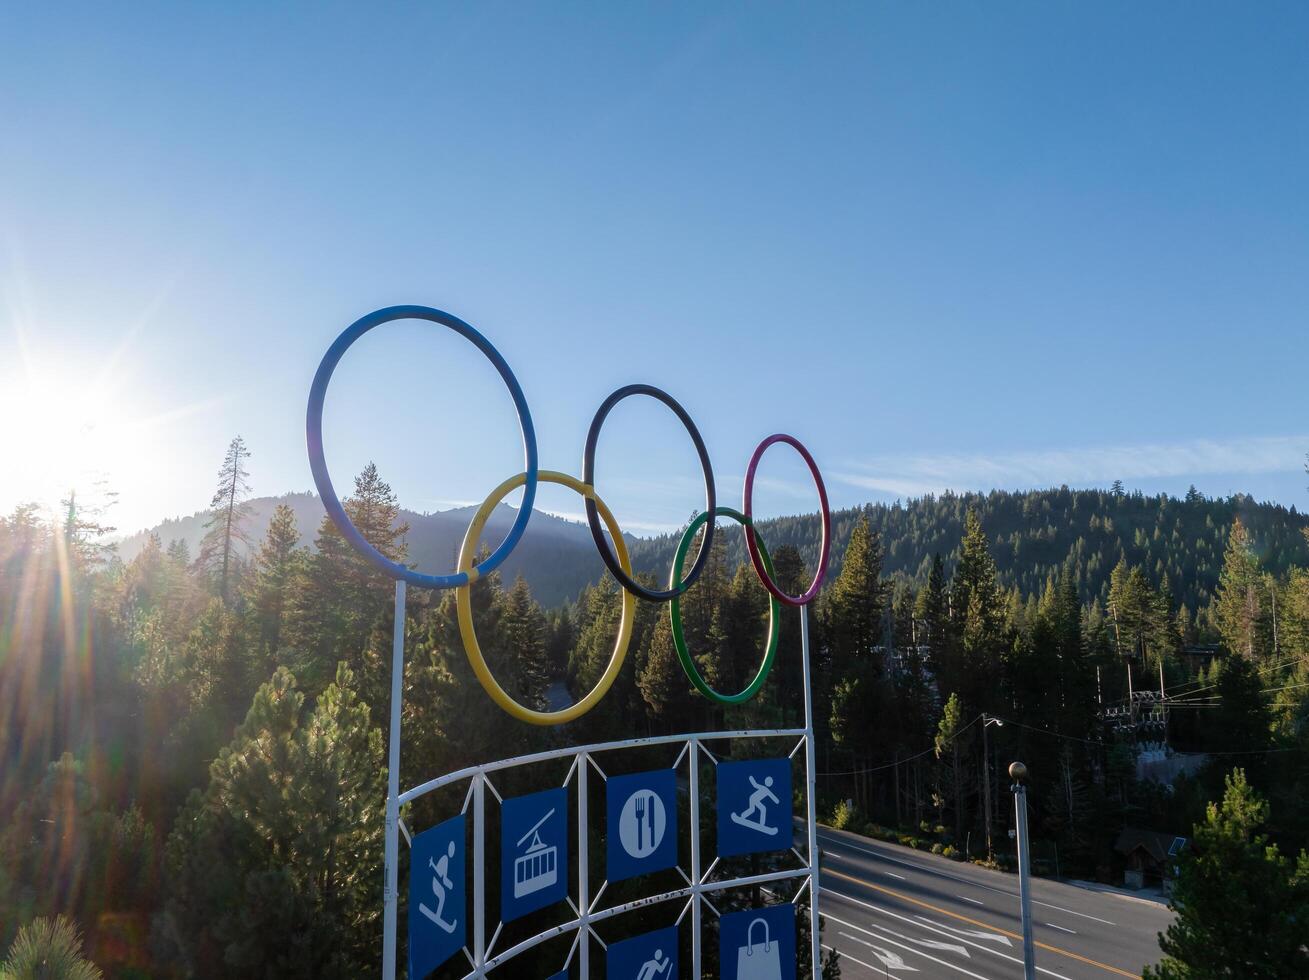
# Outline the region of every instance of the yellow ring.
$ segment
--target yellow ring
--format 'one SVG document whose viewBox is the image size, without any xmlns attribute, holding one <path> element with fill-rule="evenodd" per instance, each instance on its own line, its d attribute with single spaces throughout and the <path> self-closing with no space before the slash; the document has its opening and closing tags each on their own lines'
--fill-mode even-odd
<svg viewBox="0 0 1309 980">
<path fill-rule="evenodd" d="M 456 588 L 458 625 L 467 656 L 475 674 L 488 695 L 511 716 L 535 725 L 556 725 L 574 720 L 593 708 L 606 694 L 618 675 L 626 655 L 632 634 L 635 606 L 635 597 L 625 589 L 620 590 L 623 600 L 620 628 L 612 655 L 603 675 L 588 694 L 569 708 L 547 712 L 531 709 L 514 700 L 498 683 L 485 662 L 473 625 L 469 584 Z M 503 482 L 491 493 L 474 516 L 462 544 L 457 567 L 460 572 L 474 572 L 472 564 L 484 526 L 496 506 L 513 490 L 525 484 L 527 474 L 521 473 Z M 601 517 L 609 531 L 620 566 L 629 576 L 633 573 L 621 530 L 611 512 L 590 486 L 562 472 L 540 470 L 537 481 L 562 485 L 594 501 Z"/>
</svg>

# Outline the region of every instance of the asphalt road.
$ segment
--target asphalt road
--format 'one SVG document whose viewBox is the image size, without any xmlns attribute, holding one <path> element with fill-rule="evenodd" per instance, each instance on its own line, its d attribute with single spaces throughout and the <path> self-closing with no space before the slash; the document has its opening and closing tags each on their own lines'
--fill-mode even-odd
<svg viewBox="0 0 1309 980">
<path fill-rule="evenodd" d="M 1017 877 L 823 827 L 819 833 L 822 861 L 820 911 L 826 919 L 823 944 L 840 952 L 844 980 L 877 978 L 1009 980 L 1023 976 Z M 1056 980 L 1107 980 L 1112 977 L 1139 977 L 1143 966 L 1160 959 L 1156 935 L 1170 923 L 1173 914 L 1162 905 L 1043 879 L 1032 879 L 1036 974 Z"/>
</svg>

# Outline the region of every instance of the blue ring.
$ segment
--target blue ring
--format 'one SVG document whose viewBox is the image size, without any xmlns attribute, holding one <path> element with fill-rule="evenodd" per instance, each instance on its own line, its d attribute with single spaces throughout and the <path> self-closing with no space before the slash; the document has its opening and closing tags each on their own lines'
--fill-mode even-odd
<svg viewBox="0 0 1309 980">
<path fill-rule="evenodd" d="M 506 361 L 492 344 L 472 326 L 451 314 L 428 307 L 407 305 L 384 308 L 362 317 L 341 333 L 322 358 L 311 387 L 307 415 L 307 445 L 313 478 L 326 512 L 341 533 L 353 547 L 390 576 L 416 586 L 435 589 L 457 588 L 495 570 L 511 553 L 521 539 L 531 515 L 538 483 L 538 455 L 535 431 L 526 399 L 516 378 Z M 322 413 L 327 388 L 334 370 L 347 349 L 364 334 L 378 325 L 398 319 L 423 319 L 446 326 L 473 343 L 494 365 L 510 392 L 517 412 L 523 440 L 526 478 L 523 497 L 518 515 L 505 538 L 492 554 L 476 566 L 472 575 L 465 572 L 447 575 L 425 575 L 388 559 L 367 541 L 347 515 L 332 485 L 324 455 L 322 433 Z"/>
</svg>

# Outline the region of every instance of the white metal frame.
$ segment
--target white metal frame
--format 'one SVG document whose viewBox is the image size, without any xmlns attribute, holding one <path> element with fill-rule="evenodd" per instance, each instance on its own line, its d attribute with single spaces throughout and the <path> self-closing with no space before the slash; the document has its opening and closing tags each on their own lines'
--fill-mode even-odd
<svg viewBox="0 0 1309 980">
<path fill-rule="evenodd" d="M 814 980 L 820 979 L 821 947 L 818 924 L 819 874 L 815 787 L 815 753 L 807 607 L 800 607 L 804 698 L 804 728 L 704 732 L 630 739 L 545 751 L 469 767 L 428 781 L 401 793 L 399 789 L 399 752 L 404 640 L 405 582 L 396 583 L 385 853 L 383 979 L 395 980 L 398 921 L 398 843 L 401 832 L 410 837 L 399 816 L 401 805 L 461 780 L 471 780 L 463 809 L 473 808 L 473 925 L 470 949 L 463 948 L 472 968 L 464 977 L 480 980 L 518 955 L 546 941 L 571 932 L 575 935 L 564 968 L 577 956 L 581 980 L 589 980 L 591 938 L 603 945 L 592 925 L 637 908 L 679 900 L 684 901 L 678 924 L 691 912 L 692 948 L 691 977 L 701 977 L 703 907 L 719 913 L 705 895 L 756 884 L 801 879 L 791 902 L 798 904 L 808 890 L 811 938 L 811 967 Z M 573 759 L 562 785 L 577 779 L 578 853 L 578 892 L 576 905 L 568 898 L 574 917 L 503 950 L 495 951 L 501 928 L 486 940 L 485 875 L 485 798 L 487 789 L 501 799 L 488 776 L 502 770 L 564 758 Z M 611 751 L 685 742 L 672 768 L 687 760 L 691 832 L 690 876 L 678 866 L 686 886 L 600 910 L 605 884 L 590 894 L 588 779 L 592 768 L 602 779 L 606 777 L 595 757 Z M 797 738 L 791 757 L 805 748 L 807 855 L 792 847 L 801 867 L 732 879 L 712 880 L 719 858 L 703 868 L 700 837 L 700 752 L 716 765 L 719 759 L 702 743 L 729 739 Z"/>
</svg>

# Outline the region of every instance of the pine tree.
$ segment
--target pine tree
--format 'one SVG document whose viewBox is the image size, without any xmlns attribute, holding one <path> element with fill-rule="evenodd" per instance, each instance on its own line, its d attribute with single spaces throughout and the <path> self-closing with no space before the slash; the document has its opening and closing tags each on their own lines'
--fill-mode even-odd
<svg viewBox="0 0 1309 980">
<path fill-rule="evenodd" d="M 1309 919 L 1309 856 L 1302 852 L 1295 868 L 1262 831 L 1268 819 L 1268 806 L 1250 787 L 1241 768 L 1227 776 L 1222 804 L 1210 803 L 1205 822 L 1195 827 L 1193 846 L 1185 851 L 1170 904 L 1178 915 L 1159 940 L 1166 959 L 1144 971 L 1145 980 L 1207 980 L 1234 977 L 1273 980 L 1309 976 L 1309 947 L 1305 943 L 1305 924 Z"/>
<path fill-rule="evenodd" d="M 883 553 L 880 537 L 864 515 L 855 525 L 850 537 L 840 573 L 831 587 L 827 602 L 825 631 L 834 669 L 838 675 L 854 666 L 858 660 L 874 662 L 874 673 L 880 676 L 885 668 L 878 651 L 884 639 L 883 617 L 886 598 L 886 585 L 881 576 Z"/>
<path fill-rule="evenodd" d="M 402 784 L 409 785 L 430 777 L 433 773 L 454 771 L 479 762 L 512 756 L 524 750 L 533 727 L 509 719 L 484 691 L 468 660 L 457 623 L 455 594 L 447 592 L 436 607 L 423 612 L 406 641 L 406 688 L 403 704 L 403 728 L 409 739 L 402 757 Z M 480 578 L 470 589 L 471 611 L 483 656 L 495 679 L 516 699 L 525 700 L 517 677 L 513 652 L 505 645 L 502 624 L 506 600 L 499 571 Z M 420 801 L 419 814 L 424 818 L 435 818 L 432 800 Z"/>
<path fill-rule="evenodd" d="M 1262 575 L 1249 533 L 1238 517 L 1231 528 L 1216 597 L 1216 613 L 1224 641 L 1232 652 L 1251 658 L 1265 653 L 1264 634 L 1267 627 Z"/>
<path fill-rule="evenodd" d="M 520 575 L 510 590 L 502 596 L 499 632 L 506 658 L 512 664 L 510 676 L 516 679 L 517 692 L 524 703 L 539 710 L 544 709 L 547 703 L 546 689 L 555 679 L 546 649 L 547 627 L 545 616 L 533 598 L 525 580 Z"/>
<path fill-rule="evenodd" d="M 192 562 L 189 546 L 184 539 L 172 539 L 169 544 L 166 552 L 168 559 L 184 569 L 189 567 Z"/>
<path fill-rule="evenodd" d="M 877 748 L 889 742 L 898 728 L 890 710 L 894 703 L 887 675 L 885 653 L 886 630 L 884 621 L 887 587 L 881 575 L 883 553 L 880 537 L 864 515 L 853 527 L 840 573 L 826 597 L 822 628 L 832 679 L 829 709 L 825 712 L 834 744 L 848 755 L 853 769 L 867 769 Z M 856 780 L 856 795 L 862 808 L 871 804 L 871 787 L 866 777 Z"/>
<path fill-rule="evenodd" d="M 370 708 L 358 699 L 352 674 L 344 664 L 308 714 L 292 673 L 281 667 L 256 695 L 245 720 L 211 766 L 207 791 L 193 793 L 178 819 L 169 841 L 171 909 L 199 976 L 230 976 L 343 977 L 360 975 L 370 969 L 379 937 L 380 880 L 375 869 L 381 841 L 386 779 L 380 730 L 370 728 Z"/>
<path fill-rule="evenodd" d="M 996 566 L 980 521 L 974 510 L 967 513 L 959 562 L 951 582 L 950 597 L 951 630 L 957 646 L 947 664 L 946 687 L 958 691 L 969 711 L 998 708 L 998 681 L 1001 674 L 1002 657 L 1009 644 L 1005 641 L 1002 596 L 998 586 Z"/>
<path fill-rule="evenodd" d="M 800 675 L 802 659 L 801 616 L 799 608 L 779 603 L 781 620 L 777 655 L 769 681 L 762 690 L 762 695 L 778 705 L 782 713 L 781 727 L 788 727 L 803 717 L 803 686 Z M 780 544 L 772 556 L 776 583 L 789 595 L 800 595 L 807 588 L 811 575 L 798 548 L 790 544 Z M 821 665 L 822 651 L 811 645 L 811 677 L 816 685 L 826 673 Z M 761 615 L 766 620 L 766 604 Z"/>
<path fill-rule="evenodd" d="M 109 499 L 97 505 L 88 505 L 85 501 L 79 504 L 76 493 L 71 491 L 68 497 L 62 501 L 65 513 L 62 531 L 65 552 L 73 569 L 83 577 L 104 563 L 112 552 L 112 547 L 102 543 L 102 539 L 117 529 L 104 522 L 105 511 L 116 501 L 116 493 L 104 494 Z"/>
<path fill-rule="evenodd" d="M 548 624 L 546 645 L 547 657 L 553 677 L 560 678 L 566 676 L 571 651 L 576 641 L 576 633 L 569 605 L 547 613 Z"/>
<path fill-rule="evenodd" d="M 962 765 L 962 755 L 965 748 L 966 730 L 968 726 L 963 720 L 963 710 L 957 694 L 951 694 L 943 709 L 934 743 L 935 758 L 939 761 L 948 751 L 950 760 L 949 780 L 940 780 L 939 793 L 954 812 L 956 839 L 962 838 L 965 819 L 965 807 Z"/>
<path fill-rule="evenodd" d="M 283 627 L 283 642 L 297 648 L 302 682 L 312 689 L 319 686 L 320 679 L 312 675 L 323 666 L 344 658 L 358 672 L 365 699 L 381 708 L 389 694 L 389 658 L 394 582 L 348 543 L 327 515 L 323 517 L 315 542 L 316 552 L 296 577 Z M 408 553 L 404 538 L 410 528 L 399 520 L 400 510 L 390 486 L 381 479 L 376 467 L 371 461 L 355 480 L 354 493 L 343 501 L 344 510 L 368 542 L 389 560 L 403 564 Z"/>
<path fill-rule="evenodd" d="M 939 671 L 949 655 L 950 635 L 949 600 L 942 556 L 939 551 L 934 554 L 926 586 L 918 593 L 915 615 L 923 626 L 929 661 Z"/>
<path fill-rule="evenodd" d="M 101 980 L 103 974 L 95 965 L 83 956 L 81 936 L 74 923 L 60 915 L 53 918 L 38 918 L 19 930 L 4 962 L 0 964 L 0 980 Z"/>
<path fill-rule="evenodd" d="M 1212 748 L 1216 751 L 1232 751 L 1253 752 L 1268 748 L 1271 736 L 1271 719 L 1261 680 L 1253 664 L 1242 656 L 1230 655 L 1219 663 L 1212 679 L 1218 700 L 1212 732 Z"/>
<path fill-rule="evenodd" d="M 218 483 L 210 503 L 211 513 L 205 525 L 206 531 L 197 561 L 201 567 L 216 573 L 218 577 L 220 598 L 226 603 L 229 595 L 229 583 L 236 555 L 234 550 L 236 543 L 249 544 L 246 528 L 249 520 L 249 511 L 246 503 L 250 490 L 245 463 L 250 454 L 239 434 L 230 443 L 218 474 Z"/>
<path fill-rule="evenodd" d="M 685 699 L 680 696 L 687 683 L 685 676 L 677 657 L 667 616 L 661 616 L 655 624 L 644 668 L 640 672 L 637 682 L 647 713 L 656 724 L 659 733 L 684 731 L 691 725 Z"/>
<path fill-rule="evenodd" d="M 304 559 L 303 553 L 298 552 L 299 534 L 294 513 L 287 504 L 277 504 L 265 536 L 254 562 L 254 573 L 248 589 L 248 602 L 256 623 L 257 632 L 262 648 L 274 656 L 280 645 L 283 620 L 288 599 L 288 590 Z"/>
</svg>

